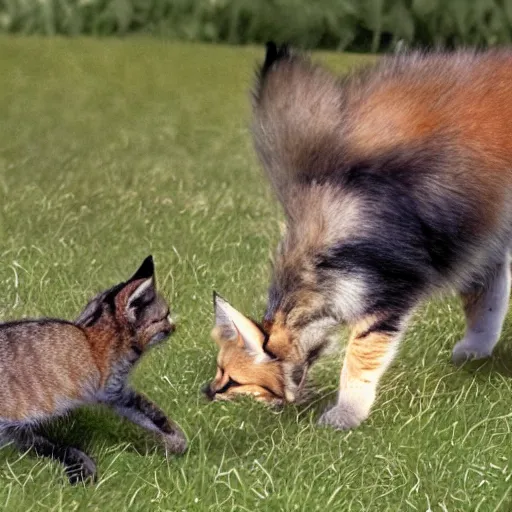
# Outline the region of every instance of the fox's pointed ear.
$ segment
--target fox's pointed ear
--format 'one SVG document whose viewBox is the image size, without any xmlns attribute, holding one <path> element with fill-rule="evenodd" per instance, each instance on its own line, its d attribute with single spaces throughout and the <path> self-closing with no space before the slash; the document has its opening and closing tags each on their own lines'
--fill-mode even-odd
<svg viewBox="0 0 512 512">
<path fill-rule="evenodd" d="M 154 277 L 155 269 L 152 255 L 148 255 L 142 263 L 138 270 L 135 273 L 129 280 L 128 282 L 132 282 L 136 280 L 146 279 Z"/>
<path fill-rule="evenodd" d="M 215 330 L 219 331 L 219 336 L 214 336 L 214 337 L 218 343 L 224 341 L 237 339 L 239 333 L 233 320 L 229 312 L 234 309 L 229 304 L 229 303 L 214 291 L 213 294 L 213 298 L 215 321 Z"/>
<path fill-rule="evenodd" d="M 265 337 L 263 333 L 257 325 L 234 308 L 224 299 L 214 291 L 213 300 L 214 300 L 215 320 L 215 327 L 222 329 L 223 339 L 237 339 L 240 344 L 249 352 L 257 357 L 261 362 L 270 358 L 263 348 Z"/>
</svg>

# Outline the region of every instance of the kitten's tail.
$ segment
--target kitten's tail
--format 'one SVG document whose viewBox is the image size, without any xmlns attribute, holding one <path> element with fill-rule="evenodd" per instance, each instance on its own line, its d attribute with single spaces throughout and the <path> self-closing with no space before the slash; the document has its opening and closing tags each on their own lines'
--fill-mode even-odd
<svg viewBox="0 0 512 512">
<path fill-rule="evenodd" d="M 311 63 L 309 59 L 294 52 L 286 45 L 278 47 L 273 43 L 268 43 L 265 59 L 258 71 L 253 96 L 253 137 L 257 153 L 280 199 L 285 200 L 286 192 L 294 182 L 309 181 L 326 173 L 335 172 L 341 156 L 342 100 L 341 88 L 336 78 L 326 70 Z"/>
</svg>

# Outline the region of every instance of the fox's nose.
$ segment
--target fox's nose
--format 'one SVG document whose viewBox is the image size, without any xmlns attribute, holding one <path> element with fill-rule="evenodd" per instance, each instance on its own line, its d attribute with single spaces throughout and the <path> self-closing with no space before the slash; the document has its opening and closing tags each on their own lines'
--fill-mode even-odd
<svg viewBox="0 0 512 512">
<path fill-rule="evenodd" d="M 215 396 L 215 392 L 212 389 L 209 382 L 201 388 L 201 392 L 210 400 L 213 400 Z"/>
</svg>

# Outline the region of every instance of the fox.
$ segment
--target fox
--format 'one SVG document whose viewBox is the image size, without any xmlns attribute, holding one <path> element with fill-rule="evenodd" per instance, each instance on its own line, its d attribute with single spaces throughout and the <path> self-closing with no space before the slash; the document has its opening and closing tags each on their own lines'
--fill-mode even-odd
<svg viewBox="0 0 512 512">
<path fill-rule="evenodd" d="M 490 357 L 499 338 L 508 307 L 511 284 L 510 256 L 512 224 L 512 50 L 403 51 L 339 76 L 289 46 L 268 43 L 264 62 L 258 69 L 252 96 L 252 134 L 255 151 L 284 214 L 285 229 L 274 256 L 265 313 L 260 325 L 217 298 L 213 337 L 219 346 L 217 375 L 205 389 L 210 398 L 232 398 L 243 392 L 265 401 L 296 402 L 309 368 L 337 337 L 339 325 L 349 328 L 336 402 L 320 415 L 319 424 L 343 430 L 357 427 L 369 417 L 382 376 L 392 362 L 414 311 L 427 299 L 451 292 L 460 295 L 466 322 L 465 336 L 453 347 L 452 360 L 454 364 Z"/>
<path fill-rule="evenodd" d="M 181 429 L 147 398 L 133 389 L 127 382 L 130 372 L 147 350 L 169 337 L 175 329 L 166 300 L 156 290 L 154 262 L 152 256 L 148 256 L 131 278 L 96 295 L 87 305 L 75 321 L 48 318 L 0 323 L 0 442 L 10 443 L 23 452 L 33 451 L 37 456 L 53 458 L 61 463 L 71 484 L 96 480 L 97 472 L 95 462 L 78 448 L 61 444 L 48 438 L 40 429 L 43 424 L 65 414 L 82 405 L 99 404 L 105 405 L 123 417 L 157 435 L 170 453 L 183 454 L 187 446 L 186 438 Z"/>
</svg>

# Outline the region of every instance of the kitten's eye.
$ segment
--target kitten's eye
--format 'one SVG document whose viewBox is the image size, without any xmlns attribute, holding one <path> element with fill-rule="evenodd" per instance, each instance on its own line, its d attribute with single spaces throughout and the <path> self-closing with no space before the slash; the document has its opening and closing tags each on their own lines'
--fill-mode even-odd
<svg viewBox="0 0 512 512">
<path fill-rule="evenodd" d="M 168 311 L 164 317 L 155 319 L 150 322 L 153 324 L 158 323 L 166 321 L 172 326 L 174 323 L 169 312 Z"/>
</svg>

